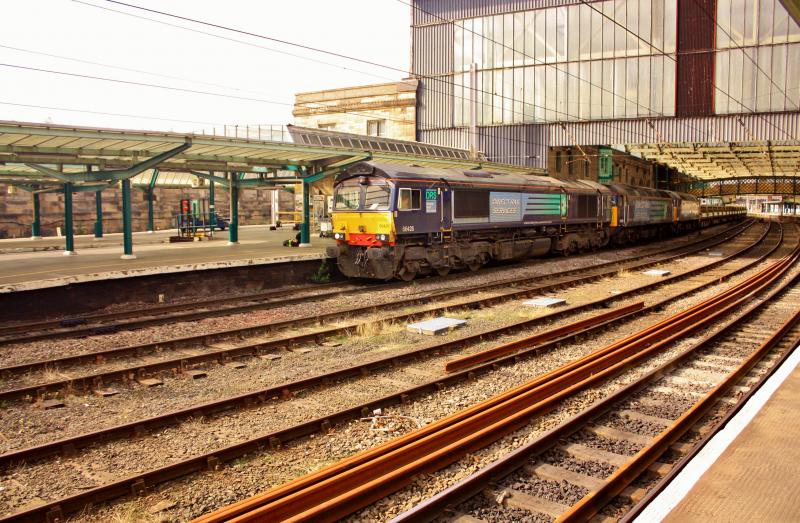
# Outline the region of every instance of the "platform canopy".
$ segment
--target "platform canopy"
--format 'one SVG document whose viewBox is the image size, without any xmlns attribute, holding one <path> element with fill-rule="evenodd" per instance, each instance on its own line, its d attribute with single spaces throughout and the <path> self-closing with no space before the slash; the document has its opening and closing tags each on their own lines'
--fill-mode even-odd
<svg viewBox="0 0 800 523">
<path fill-rule="evenodd" d="M 224 180 L 219 174 L 236 173 L 243 187 L 264 187 L 304 181 L 314 181 L 356 162 L 369 159 L 388 163 L 469 169 L 484 168 L 502 172 L 542 174 L 540 170 L 471 159 L 470 151 L 390 139 L 324 132 L 294 127 L 276 135 L 283 140 L 253 138 L 249 133 L 244 137 L 80 127 L 20 122 L 0 121 L 0 183 L 45 189 L 73 182 L 74 190 L 97 190 L 123 179 L 130 179 L 133 185 L 187 186 L 199 177 Z M 156 167 L 160 173 L 154 182 L 153 171 Z M 268 138 L 277 137 L 273 131 Z"/>
<path fill-rule="evenodd" d="M 636 144 L 625 147 L 628 151 L 650 160 L 658 162 L 703 180 L 720 179 L 743 176 L 798 176 L 800 172 L 800 142 L 796 141 L 764 142 L 693 143 Z"/>
</svg>

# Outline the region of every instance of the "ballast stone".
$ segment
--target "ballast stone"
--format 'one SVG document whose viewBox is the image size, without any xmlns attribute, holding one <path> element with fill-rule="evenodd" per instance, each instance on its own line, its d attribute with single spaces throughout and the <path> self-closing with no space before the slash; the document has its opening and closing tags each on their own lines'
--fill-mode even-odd
<svg viewBox="0 0 800 523">
<path fill-rule="evenodd" d="M 567 303 L 566 299 L 561 298 L 545 297 L 531 299 L 523 302 L 524 305 L 540 307 L 556 307 L 568 304 Z"/>
<path fill-rule="evenodd" d="M 420 334 L 431 335 L 443 334 L 451 330 L 466 324 L 466 320 L 444 317 L 440 317 L 425 321 L 406 325 L 408 331 Z"/>
</svg>

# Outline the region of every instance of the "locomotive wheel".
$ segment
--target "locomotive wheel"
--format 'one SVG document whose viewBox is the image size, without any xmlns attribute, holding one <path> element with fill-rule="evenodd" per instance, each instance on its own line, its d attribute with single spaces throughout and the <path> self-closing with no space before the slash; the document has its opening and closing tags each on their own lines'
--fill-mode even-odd
<svg viewBox="0 0 800 523">
<path fill-rule="evenodd" d="M 441 267 L 436 269 L 437 274 L 442 277 L 447 276 L 450 272 L 450 267 Z"/>
<path fill-rule="evenodd" d="M 417 273 L 410 271 L 406 270 L 402 270 L 399 275 L 399 278 L 403 281 L 408 282 L 412 281 L 415 277 Z"/>
<path fill-rule="evenodd" d="M 470 271 L 475 272 L 479 270 L 482 266 L 482 264 L 480 261 L 477 261 L 467 264 L 467 268 L 468 267 Z"/>
</svg>

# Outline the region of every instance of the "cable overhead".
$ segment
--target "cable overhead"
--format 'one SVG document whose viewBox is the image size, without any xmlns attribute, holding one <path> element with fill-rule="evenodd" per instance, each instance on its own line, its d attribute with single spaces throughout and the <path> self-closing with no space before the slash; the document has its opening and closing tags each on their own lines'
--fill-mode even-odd
<svg viewBox="0 0 800 523">
<path fill-rule="evenodd" d="M 106 2 L 165 16 L 224 30 L 234 32 L 261 39 L 267 40 L 316 52 L 381 68 L 407 73 L 407 71 L 393 66 L 389 66 L 368 60 L 354 57 L 331 51 L 293 42 L 286 40 L 250 32 L 192 18 L 165 12 L 115 0 L 105 0 Z"/>
<path fill-rule="evenodd" d="M 63 111 L 68 112 L 73 112 L 106 116 L 124 117 L 151 120 L 156 120 L 173 122 L 197 124 L 226 125 L 218 122 L 201 121 L 178 119 L 149 116 L 121 113 L 114 113 L 70 108 L 18 103 L 6 101 L 0 101 L 0 104 L 4 105 L 31 108 Z"/>
<path fill-rule="evenodd" d="M 95 4 L 81 0 L 72 0 L 73 2 L 87 6 L 151 22 L 183 30 L 253 47 L 297 58 L 304 60 L 329 66 L 377 78 L 388 78 L 376 74 L 338 64 L 331 63 L 294 53 L 261 45 L 255 43 L 228 37 L 213 33 L 179 25 L 156 19 L 108 7 Z"/>
<path fill-rule="evenodd" d="M 120 5 L 123 5 L 131 8 L 138 9 L 176 18 L 192 22 L 206 25 L 247 35 L 274 41 L 289 45 L 294 45 L 298 47 L 335 56 L 342 58 L 353 60 L 375 66 L 407 73 L 407 71 L 394 67 L 382 64 L 345 55 L 338 53 L 323 50 L 288 41 L 257 34 L 246 31 L 239 30 L 220 25 L 193 19 L 192 18 L 176 15 L 142 7 L 113 0 L 106 0 L 107 2 Z M 635 36 L 639 40 L 646 43 L 656 50 L 660 52 L 665 56 L 676 62 L 675 58 L 654 46 L 645 40 L 639 35 L 634 33 L 611 18 L 602 13 L 599 14 L 613 21 L 616 25 L 620 25 L 627 32 Z M 516 102 L 520 102 L 526 105 L 536 107 L 542 107 L 535 104 L 528 104 L 523 101 L 511 98 L 470 87 L 468 89 L 474 92 L 480 92 L 494 96 L 500 99 L 509 99 Z M 603 88 L 599 86 L 595 86 L 606 92 L 611 92 L 613 95 L 618 97 L 639 107 L 643 107 L 651 112 L 655 112 L 652 108 L 646 107 L 623 96 Z M 576 118 L 568 113 L 554 109 L 542 108 L 557 114 L 563 114 L 576 120 L 581 121 L 596 121 L 580 118 Z M 571 74 L 567 71 L 563 71 L 569 76 L 575 77 L 581 81 L 594 85 L 589 81 L 578 76 Z M 432 77 L 427 77 L 423 75 L 414 75 L 420 78 L 428 78 L 432 81 L 445 82 L 441 79 Z M 531 145 L 531 142 L 521 140 L 517 140 L 505 138 L 501 138 L 502 140 L 509 141 L 514 141 Z M 736 100 L 723 90 L 716 86 L 715 88 L 730 98 Z M 102 8 L 102 7 L 91 4 L 77 0 L 72 0 L 74 1 L 95 7 Z M 626 129 L 628 131 L 632 134 L 636 134 L 647 137 L 648 135 L 638 132 L 632 132 Z M 785 130 L 780 129 L 770 122 L 767 123 L 782 131 L 786 134 L 791 137 Z M 504 47 L 508 47 L 493 40 L 487 39 L 496 45 L 500 45 Z M 739 104 L 743 107 L 755 113 L 752 109 L 749 109 L 745 104 Z M 513 114 L 520 114 L 520 111 L 508 110 Z M 442 93 L 457 98 L 466 99 L 466 98 L 454 96 L 452 94 Z M 412 6 L 412 8 L 418 9 L 423 12 L 427 12 L 416 6 Z M 436 91 L 426 86 L 427 89 L 433 92 L 442 92 L 440 91 Z M 558 67 L 554 64 L 544 64 L 553 67 Z M 602 123 L 602 125 L 607 125 L 612 128 L 616 128 L 606 123 Z M 485 106 L 490 105 L 490 104 L 481 103 L 480 105 Z M 410 4 L 397 0 L 406 5 L 410 5 Z M 698 130 L 693 125 L 689 127 Z M 658 112 L 657 114 L 663 116 L 663 113 Z M 447 22 L 452 24 L 453 22 L 445 20 Z M 521 53 L 524 56 L 528 56 L 528 58 L 533 58 Z M 580 2 L 586 4 L 585 0 Z M 478 35 L 482 38 L 486 38 L 481 35 Z M 443 20 L 441 17 L 435 17 Z M 535 144 L 539 146 L 544 144 Z M 422 130 L 428 130 L 426 129 L 420 128 Z M 593 6 L 588 6 L 593 9 Z M 163 22 L 156 21 L 156 22 L 163 23 Z M 156 20 L 148 19 L 154 21 Z M 482 133 L 477 134 L 482 135 Z M 536 62 L 535 57 L 534 60 Z"/>
<path fill-rule="evenodd" d="M 15 64 L 0 63 L 0 67 L 5 67 L 66 76 L 87 79 L 145 87 L 182 92 L 193 94 L 207 95 L 238 100 L 294 107 L 298 105 L 303 106 L 311 106 L 313 103 L 313 108 L 326 108 L 326 106 L 312 102 L 303 102 L 295 104 L 287 102 L 220 93 L 215 92 L 149 83 L 126 80 L 48 69 L 26 66 Z M 337 111 L 360 116 L 374 117 L 374 114 L 364 114 L 342 109 L 343 110 Z M 384 117 L 382 118 L 402 123 L 414 123 L 408 120 L 401 120 Z"/>
<path fill-rule="evenodd" d="M 255 91 L 251 91 L 232 86 L 221 84 L 207 82 L 159 73 L 138 69 L 125 67 L 117 65 L 93 61 L 28 49 L 2 44 L 0 44 L 0 48 L 37 55 L 91 65 L 98 66 L 163 78 L 204 85 L 223 88 L 241 92 L 247 92 L 255 94 L 263 94 Z"/>
<path fill-rule="evenodd" d="M 414 77 L 427 79 L 435 82 L 446 83 L 446 81 L 436 77 L 417 74 L 403 69 L 330 51 L 323 50 L 302 44 L 225 26 L 193 18 L 147 8 L 115 0 L 104 0 L 110 3 L 124 6 L 203 25 L 278 42 L 289 45 L 330 55 L 392 70 Z M 526 105 L 543 109 L 560 115 L 564 115 L 571 119 L 581 121 L 590 121 L 560 110 L 547 108 L 539 105 L 522 102 Z M 504 100 L 518 101 L 512 98 L 469 86 L 468 90 L 483 94 L 489 94 Z M 632 101 L 619 94 L 613 93 L 618 97 L 651 111 L 652 109 Z M 584 79 L 571 75 L 607 92 L 611 92 Z M 443 91 L 431 91 L 466 100 L 464 97 L 459 97 Z M 78 0 L 72 0 L 78 3 L 100 8 L 100 6 Z M 526 113 L 510 109 L 511 114 L 524 114 Z M 486 39 L 495 44 L 504 45 L 490 39 Z M 483 106 L 490 106 L 490 104 L 479 103 Z M 554 67 L 556 64 L 543 64 Z M 658 114 L 663 116 L 663 112 Z"/>
<path fill-rule="evenodd" d="M 586 5 L 605 18 L 610 20 L 616 25 L 620 27 L 646 45 L 651 47 L 673 61 L 677 65 L 677 59 L 659 48 L 632 31 L 604 13 L 598 10 L 593 6 L 584 0 L 579 0 L 582 4 Z M 757 117 L 763 120 L 769 125 L 782 132 L 792 140 L 798 139 L 790 135 L 786 130 L 781 127 L 777 126 L 752 109 L 751 109 L 740 100 L 738 100 L 722 89 L 713 83 L 715 89 L 730 99 L 735 101 L 742 107 Z M 694 0 L 696 5 L 700 5 L 698 0 Z"/>
<path fill-rule="evenodd" d="M 707 18 L 713 22 L 719 30 L 729 38 L 730 42 L 735 44 L 736 48 L 742 50 L 744 54 L 771 83 L 774 86 L 784 95 L 785 99 L 791 103 L 793 103 L 786 91 L 776 84 L 772 78 L 772 75 L 764 71 L 743 47 L 735 43 L 732 35 L 725 30 L 717 20 L 716 17 L 709 13 L 705 6 L 698 2 L 695 2 L 697 6 L 701 9 Z M 800 109 L 800 105 L 794 102 L 795 108 Z"/>
<path fill-rule="evenodd" d="M 257 34 L 179 15 L 172 14 L 114 0 L 104 0 L 110 3 L 121 5 L 187 21 L 248 35 L 279 42 L 310 50 L 317 50 L 324 53 L 360 62 L 374 65 L 376 63 L 370 61 L 357 58 L 338 53 L 321 50 L 308 46 L 284 40 Z M 444 83 L 449 86 L 448 82 L 437 77 L 415 74 L 399 68 L 382 64 L 377 64 L 386 69 L 395 70 L 414 77 L 427 79 L 434 82 Z M 557 109 L 551 109 L 539 105 L 522 102 L 525 105 L 536 107 L 561 115 L 564 115 L 571 119 L 581 121 L 595 121 L 593 120 L 584 119 Z M 470 87 L 469 90 L 478 93 L 491 95 L 503 100 L 510 100 L 516 103 L 515 99 L 480 89 Z M 131 14 L 106 8 L 79 0 L 73 0 L 74 2 L 93 7 L 130 15 Z M 472 101 L 472 100 L 449 93 L 445 91 L 438 91 L 426 86 L 427 90 L 455 98 Z M 509 142 L 517 142 L 525 144 L 529 146 L 534 145 L 544 146 L 544 144 L 513 139 L 505 138 L 500 139 Z M 510 109 L 511 114 L 521 114 L 524 116 L 525 113 Z M 635 103 L 621 95 L 612 93 L 631 103 Z M 649 137 L 646 134 L 639 132 L 632 132 L 643 137 Z M 147 20 L 163 23 L 159 21 L 144 17 L 138 17 Z M 497 45 L 504 45 L 490 39 L 486 39 Z M 478 102 L 482 106 L 493 106 L 489 104 Z M 478 136 L 487 136 L 485 133 L 477 132 Z M 605 123 L 603 124 L 613 128 L 622 129 Z M 592 83 L 587 80 L 578 77 L 581 81 Z M 429 128 L 417 127 L 421 130 L 428 130 Z M 612 92 L 598 86 L 601 89 L 607 92 Z M 474 134 L 470 131 L 465 129 L 464 132 Z M 555 66 L 554 64 L 546 64 L 544 65 Z M 642 107 L 641 104 L 635 104 Z"/>
</svg>

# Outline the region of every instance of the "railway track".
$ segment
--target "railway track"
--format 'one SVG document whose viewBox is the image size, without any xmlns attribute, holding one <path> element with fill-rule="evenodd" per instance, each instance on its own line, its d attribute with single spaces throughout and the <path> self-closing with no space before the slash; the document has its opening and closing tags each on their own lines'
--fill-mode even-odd
<svg viewBox="0 0 800 523">
<path fill-rule="evenodd" d="M 468 379 L 476 372 L 487 372 L 495 366 L 513 362 L 515 357 L 523 357 L 532 355 L 569 338 L 562 337 L 532 349 L 526 354 L 518 354 L 458 373 L 449 375 L 430 383 L 388 396 L 361 406 L 334 413 L 324 418 L 311 421 L 276 433 L 268 434 L 243 443 L 222 449 L 178 463 L 129 478 L 47 505 L 26 516 L 22 515 L 17 517 L 36 519 L 48 513 L 68 513 L 81 508 L 88 502 L 97 502 L 115 497 L 198 470 L 217 467 L 221 463 L 267 446 L 277 447 L 289 440 L 322 430 L 326 430 L 339 422 L 361 416 L 365 410 L 370 411 L 377 406 L 389 405 L 408 400 L 413 395 L 432 391 L 447 385 Z M 272 399 L 270 394 L 281 394 L 284 389 L 275 388 L 271 392 L 261 391 L 252 395 L 231 398 L 227 405 L 210 405 L 200 406 L 189 412 L 167 414 L 157 419 L 144 420 L 95 434 L 58 442 L 22 453 L 4 456 L 3 466 L 21 460 L 29 460 L 62 452 L 66 455 L 74 454 L 82 446 L 114 438 L 146 433 L 150 429 L 179 421 L 184 416 L 206 415 L 210 412 L 229 409 L 236 402 L 241 405 L 254 404 Z M 609 325 L 595 325 L 590 329 L 576 330 L 575 335 L 586 334 Z M 319 383 L 329 382 L 338 377 L 334 375 L 319 377 Z M 294 384 L 300 389 L 312 386 L 311 382 Z M 725 275 L 713 275 L 707 279 L 713 283 Z M 361 374 L 364 370 L 348 368 L 347 372 Z M 417 358 L 423 354 L 408 355 L 407 362 Z M 744 263 L 739 266 L 740 271 L 745 269 L 753 263 Z M 752 249 L 753 245 L 743 247 L 742 252 Z M 764 256 L 772 249 L 765 249 Z M 659 302 L 653 309 L 664 304 Z M 387 360 L 383 365 L 392 365 Z"/>
<path fill-rule="evenodd" d="M 538 515 L 561 522 L 586 521 L 597 515 L 629 521 L 724 424 L 800 344 L 800 291 L 796 286 L 779 297 L 779 291 L 713 332 L 673 359 L 535 440 L 394 519 L 392 523 L 424 522 L 433 520 L 475 523 L 534 518 Z M 704 421 L 710 413 L 726 418 L 717 423 Z M 660 484 L 652 494 L 638 484 L 651 485 Z M 625 515 L 634 504 L 634 513 Z"/>
<path fill-rule="evenodd" d="M 477 286 L 436 292 L 404 299 L 387 304 L 370 305 L 317 315 L 313 318 L 302 318 L 282 321 L 255 327 L 248 327 L 207 334 L 146 343 L 0 367 L 0 377 L 11 382 L 15 377 L 48 370 L 63 372 L 71 366 L 82 365 L 101 365 L 120 358 L 136 357 L 188 348 L 193 352 L 178 353 L 173 357 L 144 363 L 140 361 L 128 366 L 42 383 L 30 384 L 0 391 L 0 400 L 6 401 L 24 398 L 47 399 L 48 395 L 66 390 L 73 392 L 88 392 L 104 389 L 114 382 L 146 379 L 160 372 L 186 373 L 201 364 L 214 363 L 226 364 L 237 358 L 265 356 L 279 349 L 289 349 L 306 344 L 320 345 L 325 339 L 338 335 L 355 332 L 371 322 L 359 322 L 278 338 L 262 338 L 266 334 L 283 329 L 294 329 L 310 323 L 320 323 L 350 316 L 427 303 L 433 300 L 443 300 L 470 293 L 485 292 L 499 287 L 516 286 L 515 290 L 468 300 L 462 300 L 455 304 L 428 307 L 418 311 L 382 317 L 383 321 L 392 322 L 410 321 L 434 313 L 482 307 L 532 296 L 548 291 L 589 282 L 613 275 L 621 271 L 640 269 L 659 264 L 726 242 L 740 235 L 753 224 L 749 223 L 727 230 L 726 234 L 687 246 L 677 247 L 659 256 L 643 255 L 619 262 L 600 263 L 588 269 L 577 269 L 563 272 L 558 275 L 501 281 Z M 245 336 L 258 338 L 254 341 L 241 341 Z M 219 346 L 223 342 L 228 342 L 228 346 Z"/>
<path fill-rule="evenodd" d="M 387 290 L 407 288 L 406 282 L 383 284 L 376 283 L 364 284 L 332 284 L 277 290 L 256 294 L 165 305 L 156 305 L 141 309 L 89 315 L 0 327 L 0 346 L 39 340 L 107 334 L 121 330 L 168 324 L 179 321 L 189 321 L 303 303 L 353 295 L 363 292 L 365 288 Z M 719 233 L 724 236 L 733 231 L 739 231 L 751 221 L 734 224 Z M 448 281 L 466 279 L 469 273 L 450 275 Z M 618 261 L 591 265 L 589 269 L 612 266 Z M 515 280 L 501 280 L 494 283 L 495 287 L 513 284 Z M 628 257 L 628 261 L 642 258 L 647 255 Z M 710 241 L 706 238 L 694 243 L 699 244 Z M 220 332 L 222 336 L 236 334 L 231 332 Z M 567 273 L 574 274 L 584 269 L 576 269 Z M 681 246 L 670 250 L 680 250 L 688 247 Z M 502 268 L 488 269 L 500 272 Z M 329 285 L 334 288 L 325 291 Z"/>
<path fill-rule="evenodd" d="M 332 521 L 345 516 L 410 484 L 415 476 L 435 471 L 527 425 L 533 418 L 552 409 L 575 394 L 628 371 L 687 336 L 706 329 L 712 331 L 676 358 L 648 375 L 652 379 L 663 377 L 665 372 L 708 347 L 708 343 L 743 325 L 767 303 L 773 305 L 780 296 L 789 296 L 780 302 L 785 309 L 789 303 L 795 309 L 798 295 L 794 287 L 799 273 L 792 271 L 800 255 L 800 243 L 794 230 L 794 246 L 791 253 L 722 293 L 630 336 L 490 399 L 379 446 L 259 495 L 214 512 L 196 521 L 206 523 L 221 521 Z M 636 465 L 613 473 L 604 487 L 581 500 L 564 518 L 587 518 L 597 512 L 597 506 L 610 500 L 624 489 L 622 478 L 630 482 L 660 455 L 677 440 L 676 432 L 670 432 L 667 437 L 646 445 L 637 455 L 648 456 L 646 461 L 636 460 Z M 585 422 L 593 420 L 627 396 L 613 394 L 603 410 L 577 416 Z M 749 370 L 768 349 L 754 352 L 735 374 L 736 380 Z M 554 446 L 570 430 L 553 437 L 554 431 L 540 439 Z M 695 422 L 697 409 L 692 408 L 689 415 L 682 415 L 679 421 Z M 624 389 L 628 392 L 637 391 L 648 382 L 639 381 Z M 712 394 L 706 396 L 710 402 L 717 397 Z"/>
</svg>

